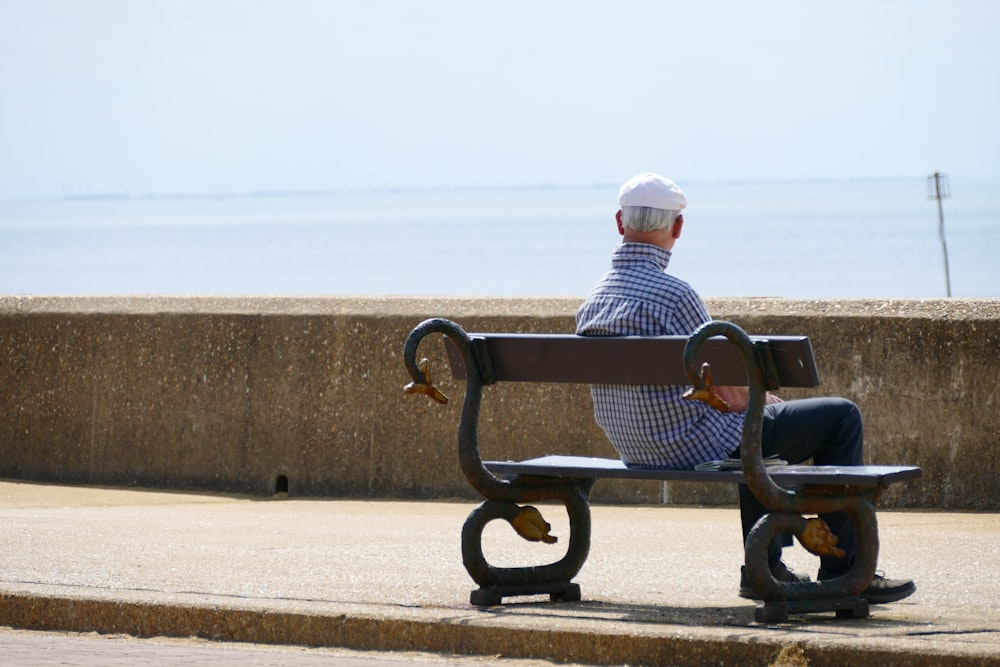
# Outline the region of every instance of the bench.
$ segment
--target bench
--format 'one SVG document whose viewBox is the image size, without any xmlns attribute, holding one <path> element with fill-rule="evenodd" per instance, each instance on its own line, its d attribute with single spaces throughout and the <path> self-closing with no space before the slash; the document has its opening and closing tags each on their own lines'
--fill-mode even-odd
<svg viewBox="0 0 1000 667">
<path fill-rule="evenodd" d="M 411 332 L 404 347 L 404 362 L 413 381 L 404 389 L 408 393 L 422 393 L 442 403 L 448 400 L 433 384 L 424 358 L 418 362 L 416 353 L 421 341 L 430 334 L 443 334 L 453 377 L 466 381 L 466 392 L 458 432 L 459 464 L 471 486 L 486 499 L 467 517 L 462 534 L 463 563 L 478 587 L 469 598 L 474 606 L 500 605 L 505 597 L 546 594 L 553 600 L 580 600 L 580 586 L 572 581 L 589 555 L 591 528 L 589 496 L 595 481 L 603 478 L 746 484 L 770 511 L 753 528 L 744 545 L 747 579 L 762 601 L 754 611 L 757 622 L 785 621 L 790 613 L 835 612 L 839 617 L 862 618 L 869 616 L 868 602 L 859 595 L 875 575 L 879 543 L 874 507 L 881 492 L 891 484 L 921 477 L 920 467 L 873 465 L 850 467 L 799 465 L 765 465 L 759 450 L 765 393 L 783 387 L 813 388 L 820 384 L 809 340 L 804 336 L 748 336 L 734 323 L 709 322 L 690 337 L 588 337 L 558 334 L 468 333 L 449 319 L 426 319 Z M 690 385 L 693 399 L 712 401 L 712 385 L 750 386 L 750 398 L 741 446 L 741 469 L 697 470 L 644 470 L 627 468 L 620 460 L 557 454 L 523 461 L 482 461 L 479 451 L 478 424 L 483 388 L 499 382 L 546 382 L 592 384 L 653 384 Z M 857 549 L 854 567 L 839 579 L 806 583 L 781 583 L 772 577 L 767 564 L 767 545 L 777 533 L 793 533 L 812 553 L 823 554 L 834 548 L 822 519 L 802 516 L 846 510 L 855 524 Z M 570 536 L 567 552 L 558 562 L 532 567 L 494 567 L 483 556 L 482 535 L 486 524 L 497 519 L 507 520 L 524 539 L 554 543 L 548 524 L 530 503 L 561 502 L 568 512 Z"/>
</svg>

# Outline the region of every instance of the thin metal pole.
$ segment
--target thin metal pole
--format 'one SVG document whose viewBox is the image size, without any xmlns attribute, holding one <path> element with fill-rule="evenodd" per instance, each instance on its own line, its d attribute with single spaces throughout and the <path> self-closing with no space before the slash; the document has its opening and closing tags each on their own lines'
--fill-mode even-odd
<svg viewBox="0 0 1000 667">
<path fill-rule="evenodd" d="M 947 296 L 951 298 L 950 273 L 948 255 L 944 227 L 943 206 L 942 199 L 951 195 L 947 188 L 947 177 L 936 171 L 929 179 L 933 177 L 934 185 L 934 193 L 933 198 L 937 199 L 939 215 L 939 235 L 943 252 Z M 942 180 L 944 180 L 944 191 L 942 191 Z"/>
</svg>

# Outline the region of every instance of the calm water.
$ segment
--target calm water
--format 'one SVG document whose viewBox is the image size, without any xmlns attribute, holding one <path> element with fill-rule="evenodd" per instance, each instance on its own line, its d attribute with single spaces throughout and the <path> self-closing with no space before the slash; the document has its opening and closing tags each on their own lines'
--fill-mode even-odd
<svg viewBox="0 0 1000 667">
<path fill-rule="evenodd" d="M 244 295 L 485 295 L 582 297 L 607 268 L 609 254 L 619 239 L 613 223 L 617 185 L 573 188 L 374 192 L 319 195 L 0 202 L 0 293 L 52 295 L 125 294 Z M 690 203 L 681 240 L 670 268 L 706 296 L 865 297 L 932 297 L 945 295 L 944 263 L 935 202 L 927 199 L 925 180 L 822 183 L 684 184 Z M 1000 298 L 1000 183 L 966 183 L 951 181 L 952 198 L 945 201 L 945 224 L 953 296 Z"/>
</svg>

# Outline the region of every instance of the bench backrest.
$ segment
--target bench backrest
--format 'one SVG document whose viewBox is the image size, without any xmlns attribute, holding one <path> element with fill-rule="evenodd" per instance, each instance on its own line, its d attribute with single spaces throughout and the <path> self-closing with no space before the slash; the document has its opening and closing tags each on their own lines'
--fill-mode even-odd
<svg viewBox="0 0 1000 667">
<path fill-rule="evenodd" d="M 684 336 L 637 337 L 588 337 L 569 334 L 528 334 L 474 333 L 469 335 L 480 349 L 480 357 L 492 367 L 482 374 L 497 381 L 579 383 L 590 384 L 639 384 L 690 385 L 683 363 L 683 352 L 688 338 Z M 819 379 L 809 339 L 804 336 L 750 336 L 776 377 L 776 387 L 817 387 Z M 707 339 L 698 350 L 698 361 L 711 363 L 713 385 L 745 386 L 748 380 L 744 361 L 736 347 L 723 337 Z M 449 339 L 445 339 L 453 377 L 463 380 L 466 376 L 462 356 Z"/>
</svg>

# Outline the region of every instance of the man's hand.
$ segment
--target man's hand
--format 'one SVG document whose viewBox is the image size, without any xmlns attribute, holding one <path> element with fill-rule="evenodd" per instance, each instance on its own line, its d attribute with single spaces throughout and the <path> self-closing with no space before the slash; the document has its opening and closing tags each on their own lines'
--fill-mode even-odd
<svg viewBox="0 0 1000 667">
<path fill-rule="evenodd" d="M 744 412 L 748 406 L 749 394 L 749 387 L 723 386 L 714 386 L 713 389 L 729 406 L 729 412 Z"/>
<path fill-rule="evenodd" d="M 729 412 L 742 412 L 746 410 L 749 402 L 749 387 L 723 386 L 716 386 L 712 388 L 729 406 Z M 784 402 L 781 398 L 774 394 L 767 392 L 766 397 L 765 404 L 779 403 Z"/>
</svg>

